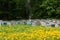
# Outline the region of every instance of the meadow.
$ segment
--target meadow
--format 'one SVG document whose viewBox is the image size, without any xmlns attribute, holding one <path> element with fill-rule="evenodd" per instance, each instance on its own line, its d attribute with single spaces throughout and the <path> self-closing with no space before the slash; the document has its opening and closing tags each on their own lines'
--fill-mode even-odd
<svg viewBox="0 0 60 40">
<path fill-rule="evenodd" d="M 22 25 L 19 24 L 15 25 L 4 25 L 0 26 L 0 40 L 60 40 L 60 27 L 50 27 L 38 26 L 25 25 Z"/>
</svg>

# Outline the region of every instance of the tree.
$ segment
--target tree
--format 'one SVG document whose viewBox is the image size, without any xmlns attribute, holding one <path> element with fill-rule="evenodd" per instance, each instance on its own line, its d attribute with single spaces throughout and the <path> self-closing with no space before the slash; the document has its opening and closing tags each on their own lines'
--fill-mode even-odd
<svg viewBox="0 0 60 40">
<path fill-rule="evenodd" d="M 35 19 L 48 18 L 59 18 L 60 16 L 60 0 L 0 0 L 0 19 L 10 19 L 8 20 L 15 19 Z M 2 15 L 2 16 L 1 17 L 1 15 Z"/>
</svg>

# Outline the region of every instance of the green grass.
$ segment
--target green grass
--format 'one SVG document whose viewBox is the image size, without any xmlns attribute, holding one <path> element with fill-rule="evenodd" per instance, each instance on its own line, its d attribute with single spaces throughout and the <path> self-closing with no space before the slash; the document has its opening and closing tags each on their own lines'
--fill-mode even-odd
<svg viewBox="0 0 60 40">
<path fill-rule="evenodd" d="M 38 35 L 41 33 L 38 30 L 42 29 L 41 30 L 44 30 L 44 32 L 42 31 L 44 33 L 47 31 L 48 32 L 48 31 L 51 31 L 51 29 L 54 29 L 52 30 L 53 31 L 53 30 L 59 30 L 60 31 L 60 27 L 44 27 L 44 26 L 31 26 L 31 25 L 22 25 L 22 24 L 17 24 L 17 25 L 2 25 L 2 26 L 0 26 L 0 31 L 1 33 L 6 33 L 4 35 L 2 35 L 2 37 L 0 37 L 0 40 L 4 40 L 7 39 L 8 37 L 10 37 L 10 36 L 7 35 L 10 35 L 10 33 L 15 34 L 16 33 L 17 34 L 17 33 L 24 33 L 24 32 L 27 33 L 27 35 L 24 34 L 24 35 L 21 36 L 17 36 L 18 39 L 19 37 L 22 38 L 22 40 L 24 40 L 24 37 L 26 39 L 25 37 L 29 37 L 29 34 L 31 34 L 34 33 L 34 31 L 37 31 L 35 32 Z M 37 36 L 35 36 L 33 38 L 31 38 L 32 40 L 37 40 L 38 37 Z M 52 40 L 52 36 L 51 37 L 49 36 L 49 38 L 47 38 L 47 40 Z M 56 38 L 54 38 L 54 40 L 56 39 L 57 40 L 58 40 L 57 37 Z M 39 32 L 38 34 L 36 32 L 38 31 Z M 7 37 L 7 38 L 4 38 L 4 37 Z M 11 38 L 8 39 L 11 40 Z M 11 35 L 11 37 L 13 36 Z M 20 34 L 19 35 L 20 35 Z M 35 35 L 35 34 L 34 34 Z M 8 37 L 7 36 L 8 36 Z M 15 37 L 16 37 L 16 36 Z M 15 38 L 14 38 L 15 39 Z M 27 39 L 28 40 L 28 39 Z"/>
<path fill-rule="evenodd" d="M 10 25 L 12 26 L 4 25 L 0 26 L 0 32 L 4 32 L 8 33 L 13 32 L 11 33 L 16 32 L 31 32 L 35 30 L 41 29 L 47 31 L 45 30 L 49 31 L 51 29 L 49 28 L 53 28 L 55 30 L 60 30 L 60 27 L 47 27 L 39 26 L 35 26 L 27 25 L 23 25 L 17 24 L 19 25 Z"/>
</svg>

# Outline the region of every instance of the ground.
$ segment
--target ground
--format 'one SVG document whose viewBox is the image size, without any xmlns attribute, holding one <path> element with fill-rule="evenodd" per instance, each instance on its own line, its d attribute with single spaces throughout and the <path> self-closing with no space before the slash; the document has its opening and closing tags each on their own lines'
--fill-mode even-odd
<svg viewBox="0 0 60 40">
<path fill-rule="evenodd" d="M 4 25 L 0 26 L 0 40 L 60 40 L 60 27 L 49 27 L 37 26 L 26 25 L 22 25 L 18 24 L 19 25 L 15 25 L 9 26 L 11 25 L 7 26 L 9 25 Z"/>
</svg>

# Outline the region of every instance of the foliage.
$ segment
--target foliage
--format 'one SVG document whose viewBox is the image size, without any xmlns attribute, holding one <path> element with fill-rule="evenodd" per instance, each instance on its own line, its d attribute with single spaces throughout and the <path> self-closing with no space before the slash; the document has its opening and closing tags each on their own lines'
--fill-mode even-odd
<svg viewBox="0 0 60 40">
<path fill-rule="evenodd" d="M 8 20 L 15 19 L 29 19 L 30 18 L 35 19 L 39 18 L 37 19 L 44 18 L 59 18 L 60 16 L 60 0 L 0 0 L 0 19 L 10 19 Z M 2 16 L 1 17 L 1 15 L 2 15 Z"/>
</svg>

